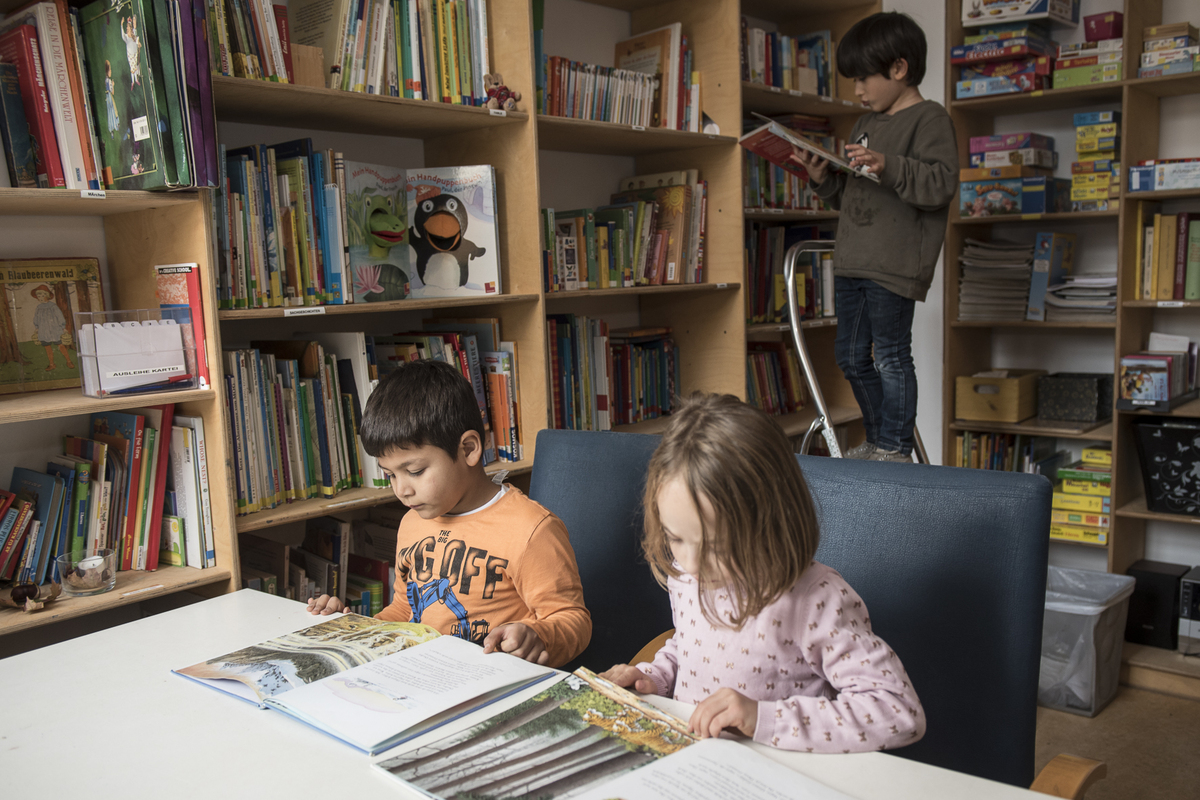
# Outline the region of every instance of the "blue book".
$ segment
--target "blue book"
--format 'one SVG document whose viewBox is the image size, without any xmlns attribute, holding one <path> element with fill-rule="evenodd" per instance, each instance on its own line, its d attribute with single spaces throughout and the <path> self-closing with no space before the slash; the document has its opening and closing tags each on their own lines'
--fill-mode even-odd
<svg viewBox="0 0 1200 800">
<path fill-rule="evenodd" d="M 114 548 L 121 554 L 118 569 L 129 569 L 137 542 L 135 523 L 138 507 L 138 495 L 140 488 L 142 453 L 145 419 L 141 415 L 123 412 L 94 412 L 89 419 L 93 437 L 108 436 L 125 442 L 124 456 L 125 474 L 120 495 L 115 490 L 110 505 L 110 515 L 120 513 L 122 522 L 117 528 Z"/>
<path fill-rule="evenodd" d="M 45 581 L 50 561 L 50 553 L 54 546 L 62 505 L 63 479 L 25 468 L 14 468 L 10 490 L 21 499 L 31 502 L 34 507 L 34 519 L 39 525 L 37 538 L 26 543 L 26 548 L 33 548 L 31 558 L 20 574 L 20 580 L 31 580 L 39 585 Z"/>
<path fill-rule="evenodd" d="M 61 583 L 57 563 L 57 556 L 73 551 L 74 537 L 78 535 L 78 518 L 75 514 L 74 492 L 76 472 L 74 468 L 51 462 L 47 464 L 46 473 L 63 479 L 63 495 L 57 528 L 56 539 L 51 552 L 51 565 L 50 572 L 52 581 Z"/>
<path fill-rule="evenodd" d="M 18 188 L 38 188 L 35 157 L 18 82 L 17 68 L 15 64 L 0 63 L 0 135 L 12 185 Z"/>
<path fill-rule="evenodd" d="M 1045 321 L 1045 300 L 1048 289 L 1062 283 L 1066 275 L 1070 274 L 1072 270 L 1076 238 L 1075 234 L 1041 232 L 1037 233 L 1026 316 L 1026 320 Z"/>
</svg>

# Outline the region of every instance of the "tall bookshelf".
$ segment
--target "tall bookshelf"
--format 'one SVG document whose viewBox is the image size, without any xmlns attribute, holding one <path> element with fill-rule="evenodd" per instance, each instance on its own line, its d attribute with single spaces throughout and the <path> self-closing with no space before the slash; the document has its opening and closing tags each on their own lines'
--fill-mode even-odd
<svg viewBox="0 0 1200 800">
<path fill-rule="evenodd" d="M 1168 212 L 1200 210 L 1200 190 L 1128 193 L 1128 167 L 1140 160 L 1160 157 L 1161 99 L 1200 93 L 1200 72 L 1145 80 L 1136 78 L 1144 27 L 1180 20 L 1162 18 L 1162 0 L 1124 0 L 1124 80 L 1085 87 L 947 102 L 957 130 L 961 164 L 967 166 L 968 138 L 993 133 L 997 117 L 1017 115 L 1035 131 L 1039 120 L 1050 121 L 1078 110 L 1118 109 L 1122 111 L 1121 139 L 1122 186 L 1119 210 L 1096 213 L 1066 213 L 962 220 L 952 211 L 945 247 L 944 322 L 943 461 L 952 464 L 955 435 L 964 430 L 1048 435 L 1080 442 L 1111 442 L 1113 453 L 1112 523 L 1108 545 L 1063 545 L 1102 548 L 1108 571 L 1123 574 L 1133 562 L 1145 556 L 1147 523 L 1170 523 L 1200 535 L 1200 518 L 1147 511 L 1134 436 L 1134 422 L 1151 416 L 1200 417 L 1200 401 L 1189 402 L 1166 415 L 1114 410 L 1112 420 L 1084 431 L 1048 429 L 1031 421 L 1011 426 L 955 421 L 954 377 L 990 368 L 1041 366 L 1037 363 L 992 363 L 1006 335 L 1038 335 L 1043 342 L 1044 359 L 1061 358 L 1065 336 L 1091 338 L 1111 348 L 1111 370 L 1117 379 L 1120 356 L 1145 348 L 1150 331 L 1163 328 L 1200 337 L 1200 302 L 1137 300 L 1136 210 L 1138 202 L 1162 202 Z M 1063 231 L 1115 240 L 1118 275 L 1118 305 L 1115 323 L 1060 323 L 1034 322 L 981 323 L 957 321 L 958 300 L 957 259 L 967 237 L 1032 240 L 1037 230 Z M 960 0 L 946 2 L 947 50 L 963 38 Z M 1069 143 L 1061 141 L 1059 175 L 1069 173 Z M 951 98 L 959 68 L 947 65 L 947 98 Z M 1061 37 L 1063 41 L 1083 39 L 1082 27 Z M 1090 9 L 1084 0 L 1082 16 L 1110 8 Z M 1200 149 L 1165 155 L 1200 155 Z"/>
</svg>

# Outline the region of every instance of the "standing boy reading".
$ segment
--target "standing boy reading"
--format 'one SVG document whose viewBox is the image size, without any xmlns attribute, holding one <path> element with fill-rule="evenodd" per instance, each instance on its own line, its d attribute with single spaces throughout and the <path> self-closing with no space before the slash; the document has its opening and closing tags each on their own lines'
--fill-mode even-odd
<svg viewBox="0 0 1200 800">
<path fill-rule="evenodd" d="M 855 94 L 871 109 L 855 123 L 845 152 L 852 165 L 878 175 L 880 183 L 830 170 L 826 161 L 796 147 L 792 159 L 807 169 L 817 195 L 840 211 L 833 259 L 838 323 L 835 356 L 862 410 L 866 441 L 846 453 L 847 457 L 883 461 L 911 461 L 918 394 L 912 356 L 912 328 L 915 302 L 926 298 L 945 236 L 949 205 L 958 191 L 958 158 L 954 127 L 944 107 L 921 96 L 918 87 L 924 77 L 927 47 L 924 33 L 909 16 L 892 11 L 868 16 L 850 28 L 838 46 L 838 72 L 854 80 Z"/>
<path fill-rule="evenodd" d="M 443 633 L 480 643 L 487 652 L 499 650 L 536 663 L 558 667 L 570 661 L 588 645 L 592 621 L 584 603 L 576 561 L 564 524 L 557 517 L 510 485 L 497 485 L 484 472 L 482 418 L 470 383 L 447 363 L 426 360 L 407 363 L 382 379 L 366 404 L 360 433 L 364 449 L 378 460 L 397 498 L 409 509 L 402 519 L 397 538 L 395 600 L 376 616 L 382 620 L 423 622 Z M 311 613 L 329 614 L 343 609 L 337 598 L 324 595 L 308 601 Z"/>
</svg>

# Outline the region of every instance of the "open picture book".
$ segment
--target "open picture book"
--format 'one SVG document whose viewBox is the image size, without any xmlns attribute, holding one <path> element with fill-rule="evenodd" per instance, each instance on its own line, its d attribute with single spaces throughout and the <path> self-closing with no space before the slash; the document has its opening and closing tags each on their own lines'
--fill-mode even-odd
<svg viewBox="0 0 1200 800">
<path fill-rule="evenodd" d="M 286 634 L 173 672 L 239 698 L 288 715 L 369 754 L 378 753 L 557 673 L 553 670 L 503 653 L 484 654 L 481 647 L 456 637 L 440 636 L 434 628 L 416 623 L 387 622 L 354 614 L 342 614 Z"/>
<path fill-rule="evenodd" d="M 808 179 L 807 173 L 801 165 L 791 160 L 793 145 L 823 158 L 833 168 L 880 183 L 879 176 L 862 168 L 855 168 L 844 158 L 819 146 L 793 131 L 763 115 L 752 112 L 754 116 L 767 123 L 739 137 L 739 142 L 741 146 L 772 163 L 803 178 Z"/>
<path fill-rule="evenodd" d="M 502 800 L 507 798 L 605 800 L 744 800 L 767 798 L 812 798 L 816 800 L 849 800 L 844 795 L 772 761 L 744 745 L 723 739 L 700 740 L 688 732 L 688 724 L 582 667 L 573 674 L 557 673 L 560 678 L 530 699 L 433 742 L 413 745 L 376 762 L 373 767 L 437 800 Z"/>
</svg>

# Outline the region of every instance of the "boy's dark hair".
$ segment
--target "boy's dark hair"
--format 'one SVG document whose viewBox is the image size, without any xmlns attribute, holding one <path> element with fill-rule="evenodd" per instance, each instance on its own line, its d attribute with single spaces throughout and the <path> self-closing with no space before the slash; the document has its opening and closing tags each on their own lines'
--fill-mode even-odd
<svg viewBox="0 0 1200 800">
<path fill-rule="evenodd" d="M 900 59 L 905 59 L 908 68 L 906 83 L 910 86 L 919 86 L 924 77 L 926 69 L 927 41 L 923 31 L 911 17 L 899 12 L 880 12 L 864 18 L 849 29 L 838 44 L 836 55 L 838 72 L 845 78 L 857 79 L 879 74 L 890 77 L 890 68 Z"/>
<path fill-rule="evenodd" d="M 480 410 L 471 383 L 448 363 L 431 360 L 420 360 L 406 363 L 382 379 L 367 401 L 361 423 L 360 436 L 366 453 L 376 457 L 384 456 L 394 449 L 433 445 L 443 450 L 456 460 L 462 435 L 468 431 L 475 430 L 484 442 L 484 432 Z"/>
</svg>

